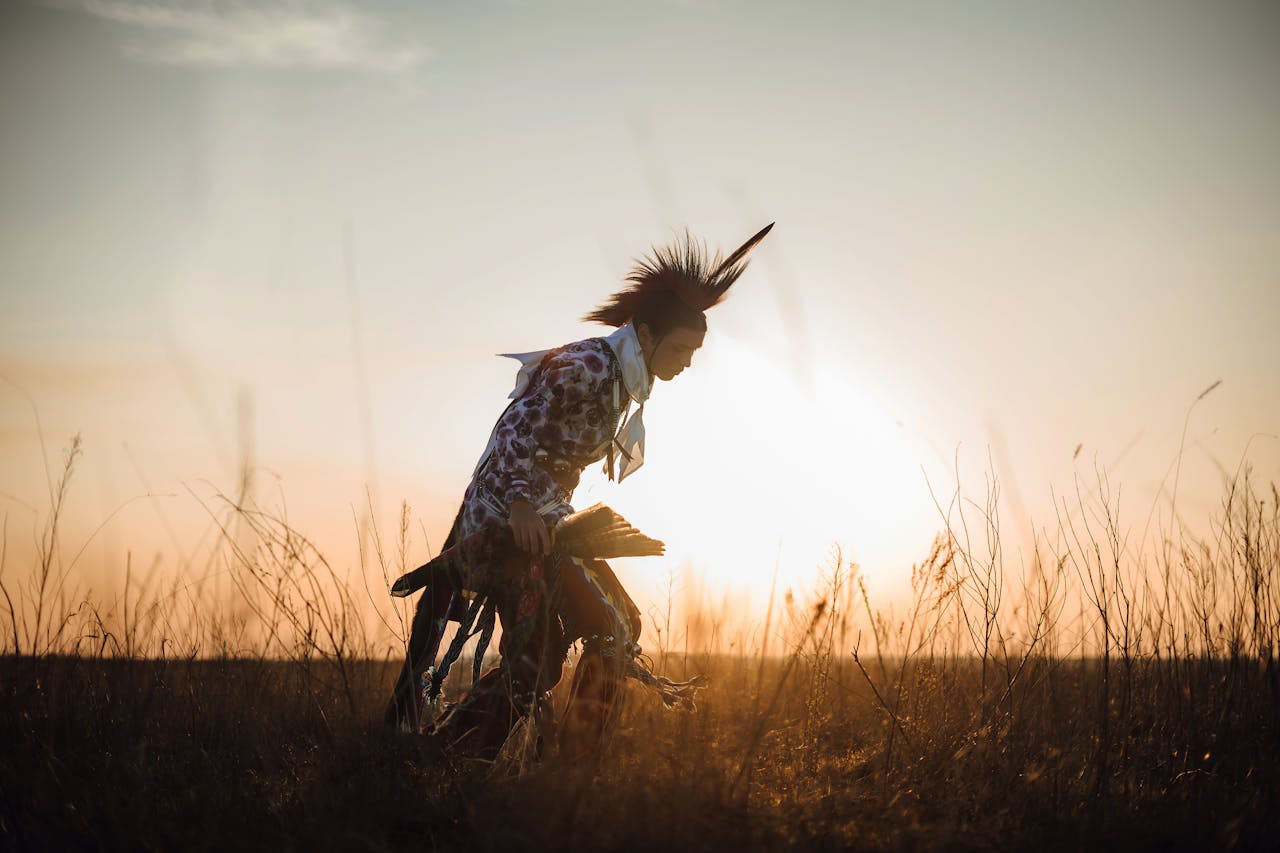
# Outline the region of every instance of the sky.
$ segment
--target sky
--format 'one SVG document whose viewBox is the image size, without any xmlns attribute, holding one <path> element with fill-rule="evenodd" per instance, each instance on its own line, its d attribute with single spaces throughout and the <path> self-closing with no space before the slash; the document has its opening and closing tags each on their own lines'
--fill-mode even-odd
<svg viewBox="0 0 1280 853">
<path fill-rule="evenodd" d="M 515 372 L 497 353 L 541 349 L 605 332 L 577 320 L 618 286 L 632 259 L 686 229 L 726 253 L 767 222 L 778 222 L 727 301 L 709 314 L 711 332 L 691 371 L 657 389 L 648 408 L 646 468 L 620 487 L 590 473 L 575 503 L 605 500 L 669 546 L 665 558 L 625 562 L 618 571 L 644 609 L 660 607 L 668 587 L 696 591 L 727 613 L 758 614 L 772 586 L 806 588 L 837 546 L 883 602 L 902 598 L 913 561 L 925 558 L 957 482 L 980 504 L 994 475 L 1009 545 L 1025 552 L 1077 493 L 1093 495 L 1103 474 L 1137 542 L 1148 517 L 1177 514 L 1194 527 L 1220 509 L 1224 481 L 1248 464 L 1259 483 L 1280 480 L 1280 50 L 1280 9 L 1268 2 L 651 2 L 235 3 L 63 0 L 0 6 L 0 497 L 10 566 L 29 564 L 64 449 L 76 433 L 83 441 L 61 531 L 76 582 L 109 595 L 129 562 L 199 579 L 216 494 L 236 495 L 246 470 L 253 500 L 281 509 L 345 571 L 359 571 L 362 517 L 393 534 L 403 501 L 412 509 L 411 563 L 438 549 Z"/>
</svg>

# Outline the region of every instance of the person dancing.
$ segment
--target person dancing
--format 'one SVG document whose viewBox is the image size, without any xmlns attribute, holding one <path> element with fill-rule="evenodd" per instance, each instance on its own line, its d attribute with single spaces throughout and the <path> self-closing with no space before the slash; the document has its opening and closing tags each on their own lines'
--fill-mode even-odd
<svg viewBox="0 0 1280 853">
<path fill-rule="evenodd" d="M 641 615 L 604 559 L 568 555 L 556 546 L 557 524 L 574 512 L 571 500 L 583 469 L 602 460 L 610 480 L 624 481 L 644 464 L 644 407 L 656 378 L 669 382 L 688 368 L 707 335 L 706 311 L 721 301 L 747 268 L 747 256 L 772 228 L 771 223 L 727 257 L 711 256 L 689 233 L 639 259 L 625 279 L 627 285 L 582 319 L 616 328 L 610 335 L 577 341 L 551 350 L 510 355 L 522 362 L 510 403 L 497 422 L 467 488 L 441 557 L 398 581 L 392 594 L 402 595 L 425 586 L 415 612 L 406 656 L 386 711 L 387 721 L 405 730 L 430 733 L 485 758 L 496 755 L 516 723 L 536 710 L 560 679 L 570 644 L 584 640 L 560 740 L 590 745 L 605 733 L 622 678 L 631 675 L 659 692 L 670 705 L 688 701 L 697 684 L 677 684 L 653 675 L 638 662 Z M 500 663 L 479 678 L 461 700 L 433 719 L 444 677 L 474 629 L 482 634 L 476 674 L 496 616 L 503 628 Z M 454 640 L 440 663 L 435 661 L 449 620 L 461 623 Z"/>
</svg>

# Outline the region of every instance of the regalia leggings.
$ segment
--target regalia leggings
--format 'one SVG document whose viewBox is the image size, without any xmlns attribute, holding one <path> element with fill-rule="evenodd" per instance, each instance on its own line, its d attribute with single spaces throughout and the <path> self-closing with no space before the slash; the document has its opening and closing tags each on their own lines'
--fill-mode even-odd
<svg viewBox="0 0 1280 853">
<path fill-rule="evenodd" d="M 621 636 L 637 638 L 640 628 L 638 611 L 625 612 L 599 595 L 599 587 L 608 588 L 614 601 L 630 601 L 605 561 L 578 562 L 561 556 L 541 557 L 527 555 L 511 547 L 488 556 L 493 570 L 486 595 L 496 610 L 504 632 L 500 643 L 501 663 L 484 674 L 459 702 L 451 704 L 432 730 L 444 740 L 480 756 L 492 756 L 499 750 L 513 726 L 536 707 L 542 696 L 560 681 L 569 646 L 577 639 L 585 639 L 584 652 L 577 668 L 564 733 L 588 748 L 603 732 L 617 693 L 620 674 L 612 643 Z M 419 727 L 421 675 L 435 660 L 448 619 L 460 615 L 446 611 L 459 600 L 446 585 L 437 584 L 424 590 L 416 611 L 407 656 L 387 716 Z"/>
</svg>

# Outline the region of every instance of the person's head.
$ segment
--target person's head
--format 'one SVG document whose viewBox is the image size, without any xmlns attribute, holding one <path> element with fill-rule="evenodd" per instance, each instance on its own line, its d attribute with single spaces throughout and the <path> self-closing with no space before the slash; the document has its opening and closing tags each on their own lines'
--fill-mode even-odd
<svg viewBox="0 0 1280 853">
<path fill-rule="evenodd" d="M 667 381 L 689 366 L 693 353 L 702 345 L 707 328 L 704 312 L 721 301 L 730 287 L 747 268 L 747 256 L 772 228 L 771 224 L 758 232 L 727 258 L 709 254 L 704 244 L 687 232 L 666 246 L 655 248 L 650 254 L 639 259 L 626 277 L 627 286 L 582 319 L 617 327 L 630 322 L 635 326 L 650 374 Z"/>
<path fill-rule="evenodd" d="M 673 291 L 661 291 L 654 294 L 639 307 L 632 319 L 650 373 L 664 381 L 672 379 L 690 365 L 694 352 L 701 347 L 705 337 L 707 326 L 704 313 L 691 307 Z"/>
</svg>

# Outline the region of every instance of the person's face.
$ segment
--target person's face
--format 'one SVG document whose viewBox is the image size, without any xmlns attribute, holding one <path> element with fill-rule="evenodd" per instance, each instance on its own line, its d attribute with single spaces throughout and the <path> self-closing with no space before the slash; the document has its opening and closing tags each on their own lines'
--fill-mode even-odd
<svg viewBox="0 0 1280 853">
<path fill-rule="evenodd" d="M 693 355 L 702 345 L 705 338 L 705 331 L 679 326 L 674 327 L 665 335 L 659 338 L 652 335 L 646 323 L 637 327 L 637 334 L 642 346 L 650 373 L 662 380 L 668 381 L 690 366 Z"/>
</svg>

